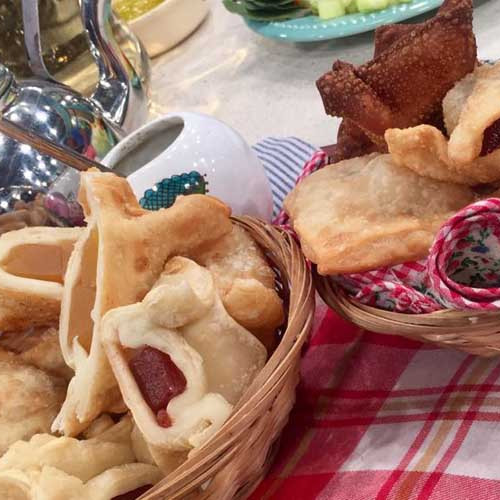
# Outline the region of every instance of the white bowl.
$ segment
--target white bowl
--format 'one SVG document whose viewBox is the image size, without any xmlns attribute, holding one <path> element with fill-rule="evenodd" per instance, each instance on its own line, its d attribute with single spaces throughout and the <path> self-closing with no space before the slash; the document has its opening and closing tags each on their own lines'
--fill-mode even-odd
<svg viewBox="0 0 500 500">
<path fill-rule="evenodd" d="M 161 4 L 137 18 L 127 23 L 130 27 L 143 43 L 150 57 L 154 57 L 176 45 L 194 31 L 200 24 L 206 16 L 209 10 L 208 0 L 164 0 Z"/>
<path fill-rule="evenodd" d="M 176 186 L 183 185 L 179 182 L 190 173 L 208 188 L 208 193 L 221 199 L 231 207 L 234 215 L 251 215 L 270 221 L 272 214 L 272 196 L 270 183 L 263 167 L 255 153 L 237 132 L 222 122 L 212 117 L 197 113 L 186 112 L 169 114 L 145 125 L 127 137 L 111 150 L 103 160 L 104 164 L 126 175 L 138 199 L 143 201 L 143 205 L 150 208 L 144 201 L 160 199 L 159 193 L 166 192 L 168 186 L 172 186 L 172 176 L 187 175 L 174 179 Z"/>
</svg>

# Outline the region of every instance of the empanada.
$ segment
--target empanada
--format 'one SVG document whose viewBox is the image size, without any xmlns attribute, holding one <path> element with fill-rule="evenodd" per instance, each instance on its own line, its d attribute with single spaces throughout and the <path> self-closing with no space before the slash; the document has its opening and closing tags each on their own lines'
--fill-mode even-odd
<svg viewBox="0 0 500 500">
<path fill-rule="evenodd" d="M 0 331 L 16 331 L 35 326 L 45 326 L 56 324 L 58 320 L 63 289 L 63 281 L 67 263 L 75 242 L 82 232 L 81 228 L 30 227 L 3 234 L 0 238 Z"/>
<path fill-rule="evenodd" d="M 228 207 L 214 198 L 202 195 L 180 196 L 172 207 L 154 212 L 143 210 L 139 205 L 127 181 L 114 175 L 95 172 L 82 173 L 79 199 L 84 208 L 88 225 L 77 242 L 69 263 L 65 279 L 65 288 L 61 307 L 60 338 L 64 359 L 75 371 L 64 405 L 53 426 L 53 430 L 68 435 L 77 435 L 103 412 L 116 412 L 124 409 L 121 395 L 102 348 L 100 334 L 101 319 L 106 312 L 114 308 L 142 300 L 159 276 L 168 257 L 175 253 L 183 253 L 216 240 L 231 230 Z"/>
<path fill-rule="evenodd" d="M 141 303 L 112 310 L 103 319 L 104 346 L 124 398 L 158 465 L 166 474 L 177 467 L 187 456 L 190 451 L 203 443 L 220 428 L 231 412 L 234 405 L 265 363 L 267 355 L 265 347 L 249 332 L 232 319 L 226 311 L 216 290 L 211 273 L 189 259 L 177 257 L 170 260 L 156 285 Z"/>
<path fill-rule="evenodd" d="M 425 257 L 436 233 L 441 224 L 458 210 L 474 200 L 474 193 L 466 186 L 441 182 L 419 176 L 409 169 L 395 165 L 390 155 L 373 154 L 327 166 L 304 179 L 285 200 L 285 208 L 300 239 L 303 252 L 312 262 L 317 263 L 320 274 L 354 273 L 418 259 Z"/>
</svg>

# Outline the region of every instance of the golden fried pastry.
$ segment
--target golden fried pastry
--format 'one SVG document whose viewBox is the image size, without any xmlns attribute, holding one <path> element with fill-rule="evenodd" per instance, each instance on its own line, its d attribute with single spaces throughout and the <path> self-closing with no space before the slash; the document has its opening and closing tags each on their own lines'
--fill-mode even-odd
<svg viewBox="0 0 500 500">
<path fill-rule="evenodd" d="M 500 180 L 500 117 L 500 62 L 495 65 L 483 65 L 459 82 L 447 95 L 443 102 L 445 121 L 450 136 L 449 141 L 437 128 L 427 125 L 404 129 L 394 129 L 386 131 L 386 141 L 396 163 L 414 170 L 420 175 L 424 175 L 435 179 L 471 185 L 494 182 Z"/>
<path fill-rule="evenodd" d="M 477 158 L 470 163 L 463 165 L 459 165 L 450 158 L 448 139 L 436 128 L 426 125 L 406 129 L 391 129 L 386 132 L 386 139 L 391 153 L 396 164 L 412 170 L 418 174 L 432 179 L 472 186 L 484 183 L 489 183 L 500 180 L 500 151 L 498 150 L 486 156 Z"/>
<path fill-rule="evenodd" d="M 439 128 L 443 127 L 441 101 L 454 84 L 474 69 L 476 62 L 476 45 L 472 27 L 472 0 L 446 0 L 436 16 L 428 21 L 409 28 L 387 28 L 377 37 L 378 49 L 374 59 L 359 67 L 340 61 L 334 64 L 332 70 L 319 79 L 317 83 L 327 114 L 350 120 L 347 129 L 342 129 L 337 141 L 336 160 L 372 152 L 375 148 L 379 152 L 387 151 L 383 133 L 390 128 L 403 128 L 423 124 L 430 124 Z"/>
<path fill-rule="evenodd" d="M 18 361 L 14 354 L 3 351 L 0 354 L 0 455 L 13 443 L 21 439 L 28 439 L 35 434 L 49 431 L 53 420 L 57 414 L 65 397 L 66 385 L 63 380 L 53 377 L 38 369 Z"/>
<path fill-rule="evenodd" d="M 443 222 L 461 208 L 474 200 L 474 194 L 468 187 L 456 184 L 445 183 L 419 176 L 410 170 L 396 165 L 389 155 L 373 154 L 328 166 L 312 174 L 301 182 L 285 200 L 285 209 L 291 218 L 295 230 L 299 236 L 304 254 L 317 265 L 320 274 L 353 273 L 415 260 L 425 257 L 437 231 Z"/>
<path fill-rule="evenodd" d="M 450 137 L 448 150 L 451 161 L 460 166 L 466 165 L 480 156 L 485 158 L 500 147 L 498 135 L 500 131 L 500 62 L 493 65 L 488 64 L 477 67 L 474 72 L 462 80 L 448 93 L 443 102 L 443 109 L 448 132 Z M 461 109 L 459 116 L 455 109 Z"/>
<path fill-rule="evenodd" d="M 47 434 L 37 434 L 28 441 L 19 441 L 13 444 L 0 460 L 0 498 L 8 498 L 34 500 L 44 499 L 65 500 L 71 499 L 80 500 L 110 500 L 115 497 L 143 487 L 150 487 L 161 479 L 161 474 L 157 467 L 150 464 L 138 463 L 132 447 L 131 434 L 133 424 L 130 417 L 125 417 L 123 420 L 95 438 L 80 441 L 73 438 L 51 436 Z"/>
<path fill-rule="evenodd" d="M 133 492 L 133 499 L 144 493 L 161 479 L 162 475 L 158 468 L 154 466 L 140 463 L 132 463 L 110 468 L 86 482 L 59 469 L 45 465 L 39 469 L 31 469 L 24 471 L 13 469 L 0 472 L 0 492 L 1 498 L 12 500 L 111 500 Z"/>
<path fill-rule="evenodd" d="M 249 234 L 242 227 L 234 226 L 231 232 L 201 252 L 191 256 L 194 260 L 211 271 L 214 277 L 215 283 L 226 309 L 235 320 L 252 333 L 265 345 L 269 352 L 273 351 L 277 341 L 276 330 L 284 321 L 283 304 L 275 289 L 275 276 L 259 247 Z"/>
<path fill-rule="evenodd" d="M 34 326 L 45 326 L 58 323 L 60 304 L 63 291 L 63 281 L 66 265 L 76 240 L 82 232 L 81 228 L 30 227 L 3 234 L 0 238 L 0 331 L 20 330 Z"/>
<path fill-rule="evenodd" d="M 30 329 L 23 332 L 10 332 L 0 335 L 0 348 L 13 353 L 16 355 L 16 359 L 23 362 L 36 367 L 51 375 L 62 378 L 68 381 L 72 378 L 74 372 L 71 368 L 67 366 L 63 358 L 60 347 L 58 331 L 54 328 L 44 328 Z"/>
<path fill-rule="evenodd" d="M 171 254 L 184 253 L 216 240 L 231 231 L 230 210 L 225 204 L 209 196 L 195 195 L 178 198 L 172 207 L 154 212 L 143 210 L 139 205 L 127 181 L 114 175 L 90 171 L 82 174 L 79 199 L 84 208 L 88 225 L 76 244 L 67 269 L 60 321 L 60 338 L 63 356 L 67 364 L 75 370 L 64 405 L 53 426 L 53 430 L 68 435 L 77 435 L 102 413 L 124 410 L 121 395 L 102 348 L 100 335 L 101 319 L 108 310 L 142 300 L 160 275 L 167 259 Z"/>
<path fill-rule="evenodd" d="M 189 452 L 202 444 L 218 430 L 231 413 L 233 407 L 265 363 L 267 355 L 265 347 L 249 332 L 232 319 L 224 308 L 210 272 L 189 259 L 176 257 L 169 261 L 159 281 L 141 303 L 112 310 L 103 319 L 103 337 L 105 349 L 125 400 L 159 467 L 167 474 L 187 458 Z"/>
</svg>

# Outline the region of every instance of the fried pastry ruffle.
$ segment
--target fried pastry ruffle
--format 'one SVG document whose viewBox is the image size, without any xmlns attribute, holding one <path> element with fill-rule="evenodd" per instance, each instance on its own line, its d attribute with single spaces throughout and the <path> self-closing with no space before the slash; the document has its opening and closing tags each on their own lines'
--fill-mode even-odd
<svg viewBox="0 0 500 500">
<path fill-rule="evenodd" d="M 386 131 L 386 139 L 391 153 L 396 163 L 413 170 L 419 174 L 439 180 L 471 185 L 490 183 L 500 181 L 500 64 L 480 66 L 472 73 L 456 84 L 444 99 L 443 106 L 446 125 L 450 135 L 449 139 L 437 128 L 427 125 L 422 125 L 405 129 L 394 129 Z"/>
<path fill-rule="evenodd" d="M 340 134 L 337 141 L 340 149 L 348 155 L 367 154 L 375 149 L 380 152 L 387 152 L 387 147 L 384 138 L 384 131 L 390 128 L 403 128 L 425 123 L 443 130 L 442 100 L 455 83 L 473 70 L 476 63 L 476 45 L 472 27 L 472 0 L 447 0 L 434 18 L 410 28 L 393 26 L 384 28 L 377 37 L 378 45 L 374 59 L 358 67 L 339 61 L 334 63 L 332 70 L 319 79 L 317 84 L 327 113 L 350 120 L 365 134 Z M 344 140 L 351 143 L 345 147 Z M 337 155 L 336 160 L 345 159 Z M 366 142 L 367 136 L 372 144 Z"/>
</svg>

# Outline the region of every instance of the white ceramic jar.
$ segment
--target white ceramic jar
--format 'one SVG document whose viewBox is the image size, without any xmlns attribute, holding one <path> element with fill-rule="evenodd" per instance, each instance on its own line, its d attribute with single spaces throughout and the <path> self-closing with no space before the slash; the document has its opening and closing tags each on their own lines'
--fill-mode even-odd
<svg viewBox="0 0 500 500">
<path fill-rule="evenodd" d="M 169 114 L 145 125 L 127 137 L 111 150 L 103 160 L 104 164 L 126 175 L 138 199 L 144 201 L 148 195 L 155 197 L 170 181 L 173 176 L 184 176 L 175 178 L 177 188 L 180 184 L 179 181 L 188 177 L 201 179 L 206 192 L 221 199 L 231 207 L 234 215 L 251 215 L 270 221 L 272 214 L 272 198 L 271 187 L 263 167 L 255 153 L 237 132 L 217 119 L 198 113 L 185 112 Z"/>
</svg>

